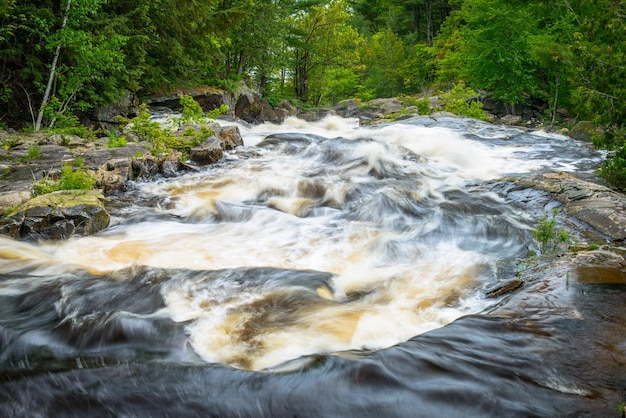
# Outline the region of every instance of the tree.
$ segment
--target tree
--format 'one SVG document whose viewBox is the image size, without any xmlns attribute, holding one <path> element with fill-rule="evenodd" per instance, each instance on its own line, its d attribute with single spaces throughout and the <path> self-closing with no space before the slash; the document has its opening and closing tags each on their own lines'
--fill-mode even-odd
<svg viewBox="0 0 626 418">
<path fill-rule="evenodd" d="M 489 90 L 494 97 L 512 105 L 523 103 L 536 88 L 535 69 L 530 51 L 529 36 L 535 33 L 537 21 L 528 5 L 501 0 L 466 0 L 458 11 L 453 12 L 453 18 L 446 22 L 447 27 L 442 38 L 437 41 L 440 49 L 438 64 L 440 76 L 445 80 L 452 81 L 463 78 L 471 88 Z"/>
<path fill-rule="evenodd" d="M 254 82 L 261 93 L 265 93 L 267 85 L 278 72 L 287 65 L 287 54 L 284 45 L 284 35 L 288 29 L 286 20 L 293 9 L 292 0 L 257 0 L 248 9 L 248 13 L 242 21 L 229 30 L 230 44 L 226 53 L 225 65 L 229 79 L 233 77 L 237 79 L 246 78 Z"/>
<path fill-rule="evenodd" d="M 322 3 L 300 11 L 291 16 L 289 21 L 293 29 L 287 41 L 292 53 L 293 84 L 296 97 L 304 101 L 309 99 L 310 91 L 314 89 L 317 103 L 321 101 L 323 92 L 321 87 L 326 71 L 334 67 L 344 67 L 352 65 L 358 60 L 358 47 L 360 40 L 358 33 L 349 23 L 350 15 L 348 11 L 348 3 L 344 0 L 331 0 L 326 3 Z M 310 86 L 312 79 L 317 85 Z"/>
</svg>

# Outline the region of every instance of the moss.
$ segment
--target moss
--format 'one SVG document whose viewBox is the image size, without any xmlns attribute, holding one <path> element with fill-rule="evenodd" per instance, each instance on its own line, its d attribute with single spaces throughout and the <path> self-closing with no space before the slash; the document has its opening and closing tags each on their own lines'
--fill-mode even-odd
<svg viewBox="0 0 626 418">
<path fill-rule="evenodd" d="M 19 213 L 35 207 L 67 208 L 80 205 L 103 206 L 103 194 L 98 190 L 62 190 L 35 197 L 16 207 L 11 209 L 10 214 Z"/>
</svg>

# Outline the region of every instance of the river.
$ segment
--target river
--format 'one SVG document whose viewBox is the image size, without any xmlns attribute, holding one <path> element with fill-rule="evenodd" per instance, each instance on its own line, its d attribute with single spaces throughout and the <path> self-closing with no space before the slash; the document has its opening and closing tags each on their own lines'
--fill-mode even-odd
<svg viewBox="0 0 626 418">
<path fill-rule="evenodd" d="M 7 416 L 412 416 L 591 416 L 610 407 L 617 413 L 618 403 L 585 384 L 584 373 L 569 375 L 567 361 L 546 368 L 547 346 L 569 347 L 571 325 L 558 327 L 549 319 L 508 319 L 491 313 L 505 301 L 485 298 L 486 290 L 514 275 L 518 260 L 539 249 L 529 233 L 543 212 L 559 205 L 546 198 L 536 208 L 497 194 L 493 185 L 505 177 L 543 171 L 570 172 L 591 178 L 603 156 L 583 144 L 562 136 L 493 125 L 469 119 L 429 118 L 361 128 L 356 120 L 330 117 L 314 124 L 291 118 L 283 124 L 240 127 L 246 145 L 226 154 L 220 163 L 180 177 L 134 184 L 112 209 L 112 226 L 96 235 L 59 242 L 17 242 L 0 237 L 0 411 Z M 621 276 L 589 300 L 614 303 L 606 315 L 614 319 L 626 299 Z M 617 365 L 625 348 L 617 342 Z M 583 281 L 571 287 L 589 293 Z"/>
</svg>

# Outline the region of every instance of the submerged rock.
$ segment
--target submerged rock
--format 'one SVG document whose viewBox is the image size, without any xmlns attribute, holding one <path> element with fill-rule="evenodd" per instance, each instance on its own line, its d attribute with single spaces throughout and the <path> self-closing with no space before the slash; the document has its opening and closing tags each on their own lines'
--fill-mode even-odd
<svg viewBox="0 0 626 418">
<path fill-rule="evenodd" d="M 74 235 L 92 235 L 109 226 L 110 216 L 104 207 L 102 194 L 98 191 L 72 190 L 64 190 L 42 195 L 32 199 L 20 206 L 8 216 L 0 219 L 0 233 L 11 236 L 16 239 L 66 239 Z"/>
</svg>

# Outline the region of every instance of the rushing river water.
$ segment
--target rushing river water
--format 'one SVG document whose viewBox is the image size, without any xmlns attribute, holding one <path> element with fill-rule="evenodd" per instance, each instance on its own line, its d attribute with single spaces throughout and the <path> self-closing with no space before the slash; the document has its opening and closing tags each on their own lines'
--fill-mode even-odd
<svg viewBox="0 0 626 418">
<path fill-rule="evenodd" d="M 314 124 L 290 118 L 285 124 L 241 128 L 246 146 L 227 154 L 221 163 L 177 178 L 137 184 L 115 207 L 112 227 L 96 235 L 59 242 L 22 243 L 0 238 L 0 409 L 10 416 L 559 416 L 581 412 L 578 397 L 589 398 L 593 392 L 569 381 L 558 370 L 546 378 L 527 377 L 542 374 L 538 348 L 563 338 L 550 324 L 521 322 L 514 327 L 504 320 L 483 315 L 501 301 L 484 298 L 485 289 L 511 276 L 517 259 L 536 247 L 529 233 L 539 215 L 494 193 L 492 185 L 499 178 L 540 171 L 566 171 L 591 176 L 601 157 L 585 145 L 557 135 L 499 127 L 469 119 L 423 119 L 368 128 L 358 127 L 356 121 L 331 117 Z"/>
</svg>

